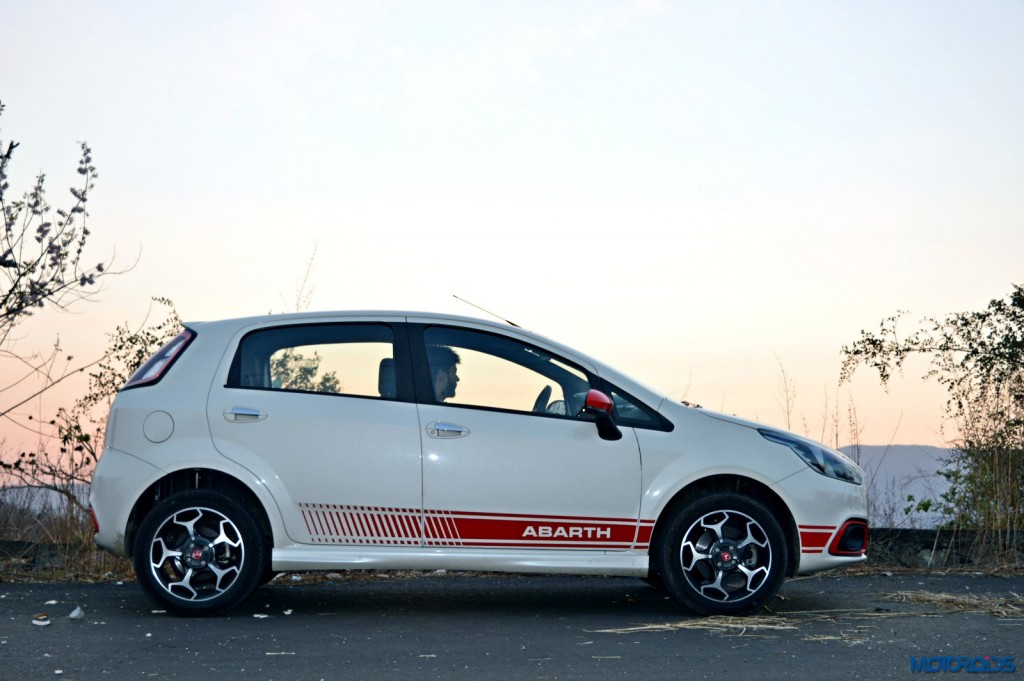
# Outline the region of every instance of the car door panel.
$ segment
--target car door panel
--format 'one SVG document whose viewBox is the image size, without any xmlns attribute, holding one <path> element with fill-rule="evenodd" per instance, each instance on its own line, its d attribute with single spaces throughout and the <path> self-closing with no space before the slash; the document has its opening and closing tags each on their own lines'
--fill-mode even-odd
<svg viewBox="0 0 1024 681">
<path fill-rule="evenodd" d="M 625 550 L 635 545 L 641 493 L 640 446 L 631 428 L 617 442 L 602 439 L 594 422 L 576 416 L 591 382 L 583 366 L 522 339 L 463 328 L 426 326 L 410 336 L 420 358 L 417 389 L 423 450 L 424 543 L 431 546 L 464 547 Z"/>
<path fill-rule="evenodd" d="M 420 418 L 424 433 L 424 543 L 429 546 L 512 548 L 584 548 L 614 550 L 629 549 L 635 541 L 640 497 L 640 473 L 639 450 L 632 430 L 618 442 L 601 441 L 592 422 L 437 405 L 420 405 Z M 428 437 L 424 429 L 434 419 L 466 425 L 471 434 L 459 439 Z"/>
<path fill-rule="evenodd" d="M 419 427 L 414 403 L 396 399 L 392 333 L 382 324 L 351 324 L 347 325 L 311 325 L 262 330 L 246 344 L 243 338 L 226 383 L 213 386 L 208 401 L 208 417 L 214 444 L 223 455 L 249 469 L 272 490 L 290 539 L 303 544 L 406 545 L 419 543 L 422 499 Z"/>
</svg>

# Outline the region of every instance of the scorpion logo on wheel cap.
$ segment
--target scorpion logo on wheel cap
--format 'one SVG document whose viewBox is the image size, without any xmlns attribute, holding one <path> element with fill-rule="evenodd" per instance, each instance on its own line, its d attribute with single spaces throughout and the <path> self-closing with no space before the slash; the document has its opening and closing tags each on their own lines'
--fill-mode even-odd
<svg viewBox="0 0 1024 681">
<path fill-rule="evenodd" d="M 183 562 L 189 567 L 195 569 L 204 568 L 212 560 L 212 556 L 209 552 L 211 547 L 202 544 L 198 540 L 183 548 L 182 555 Z"/>
<path fill-rule="evenodd" d="M 717 569 L 728 570 L 735 568 L 740 561 L 740 557 L 738 548 L 733 542 L 727 541 L 721 541 L 711 548 L 709 557 L 712 563 Z"/>
</svg>

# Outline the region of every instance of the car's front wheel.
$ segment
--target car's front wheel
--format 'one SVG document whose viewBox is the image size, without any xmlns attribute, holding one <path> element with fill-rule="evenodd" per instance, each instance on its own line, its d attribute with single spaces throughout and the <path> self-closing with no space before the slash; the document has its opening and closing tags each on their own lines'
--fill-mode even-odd
<svg viewBox="0 0 1024 681">
<path fill-rule="evenodd" d="M 236 502 L 220 493 L 202 490 L 182 492 L 159 502 L 144 519 L 135 538 L 133 556 L 137 578 L 146 592 L 172 612 L 183 615 L 214 615 L 233 608 L 247 598 L 259 584 L 266 567 L 266 550 L 258 527 L 251 514 Z"/>
<path fill-rule="evenodd" d="M 786 570 L 786 544 L 782 529 L 769 510 L 757 500 L 734 493 L 720 492 L 697 498 L 680 507 L 670 519 L 657 552 L 657 567 L 666 588 L 678 601 L 699 614 L 748 614 L 764 606 L 781 586 Z"/>
</svg>

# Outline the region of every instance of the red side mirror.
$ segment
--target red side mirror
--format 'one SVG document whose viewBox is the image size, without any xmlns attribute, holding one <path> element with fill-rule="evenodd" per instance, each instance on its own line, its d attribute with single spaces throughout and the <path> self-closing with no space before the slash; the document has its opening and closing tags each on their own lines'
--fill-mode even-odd
<svg viewBox="0 0 1024 681">
<path fill-rule="evenodd" d="M 583 412 L 593 417 L 599 435 L 602 439 L 613 441 L 621 439 L 622 433 L 615 424 L 612 417 L 613 407 L 613 401 L 607 394 L 595 389 L 590 389 L 586 396 Z"/>
<path fill-rule="evenodd" d="M 607 415 L 611 415 L 613 407 L 613 403 L 610 397 L 604 393 L 596 389 L 590 389 L 586 396 L 585 403 L 587 411 L 597 411 L 602 412 Z"/>
</svg>

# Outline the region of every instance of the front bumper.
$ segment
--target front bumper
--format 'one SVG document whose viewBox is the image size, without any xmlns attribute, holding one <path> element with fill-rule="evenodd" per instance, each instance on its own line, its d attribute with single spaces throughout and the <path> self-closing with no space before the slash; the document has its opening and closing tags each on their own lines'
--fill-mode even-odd
<svg viewBox="0 0 1024 681">
<path fill-rule="evenodd" d="M 799 549 L 797 574 L 807 574 L 866 561 L 868 536 L 867 513 L 867 485 L 855 485 L 825 477 L 808 468 L 774 485 L 792 511 L 799 540 Z"/>
</svg>

